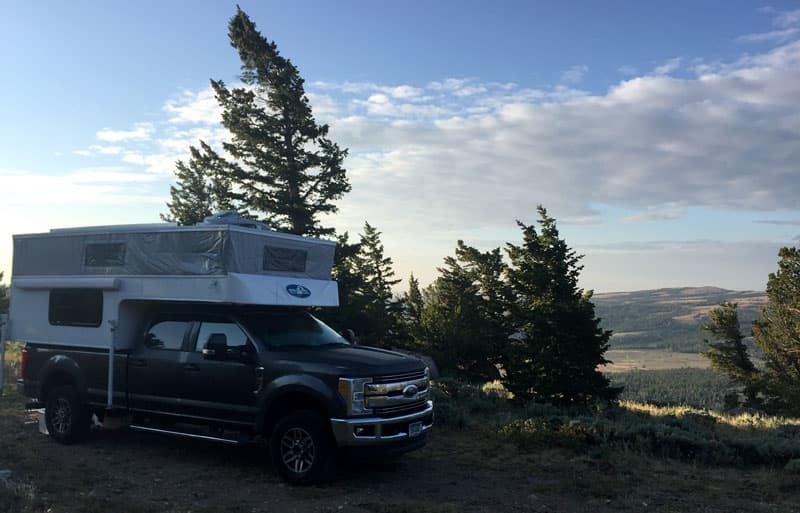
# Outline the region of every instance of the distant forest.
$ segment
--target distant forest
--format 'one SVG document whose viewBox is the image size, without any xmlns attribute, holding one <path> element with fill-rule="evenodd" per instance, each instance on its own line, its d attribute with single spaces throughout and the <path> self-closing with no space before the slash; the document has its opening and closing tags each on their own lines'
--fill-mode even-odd
<svg viewBox="0 0 800 513">
<path fill-rule="evenodd" d="M 699 352 L 708 349 L 702 340 L 707 336 L 701 329 L 702 324 L 708 322 L 708 311 L 723 301 L 738 302 L 741 331 L 746 337 L 746 344 L 752 349 L 751 324 L 758 318 L 760 310 L 766 300 L 765 292 L 751 291 L 734 291 L 711 287 L 696 288 L 673 288 L 616 293 L 596 294 L 592 298 L 603 328 L 612 330 L 611 349 L 664 349 L 680 352 Z"/>
</svg>

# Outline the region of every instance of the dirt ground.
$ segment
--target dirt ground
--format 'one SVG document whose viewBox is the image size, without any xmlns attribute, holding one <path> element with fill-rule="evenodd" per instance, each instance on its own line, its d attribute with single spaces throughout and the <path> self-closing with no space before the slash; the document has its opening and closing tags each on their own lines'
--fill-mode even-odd
<svg viewBox="0 0 800 513">
<path fill-rule="evenodd" d="M 24 414 L 19 396 L 0 397 L 0 470 L 11 470 L 11 480 L 28 498 L 23 504 L 0 497 L 0 511 L 75 512 L 383 512 L 612 512 L 616 511 L 711 512 L 800 512 L 800 476 L 785 474 L 783 470 L 761 469 L 742 471 L 730 468 L 711 468 L 616 452 L 592 455 L 548 447 L 527 455 L 493 433 L 478 429 L 465 430 L 435 429 L 427 447 L 393 462 L 352 462 L 341 465 L 335 482 L 324 486 L 292 488 L 283 483 L 270 468 L 265 450 L 255 447 L 233 447 L 133 432 L 101 432 L 82 445 L 63 446 L 38 433 L 36 424 Z"/>
</svg>

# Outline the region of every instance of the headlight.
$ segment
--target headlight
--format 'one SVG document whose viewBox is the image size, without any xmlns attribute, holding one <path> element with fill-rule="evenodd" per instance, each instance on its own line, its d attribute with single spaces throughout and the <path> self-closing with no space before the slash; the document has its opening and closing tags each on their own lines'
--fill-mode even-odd
<svg viewBox="0 0 800 513">
<path fill-rule="evenodd" d="M 366 408 L 365 404 L 364 389 L 366 384 L 372 382 L 372 378 L 339 378 L 338 389 L 347 406 L 347 415 L 358 415 L 369 414 L 373 410 Z"/>
</svg>

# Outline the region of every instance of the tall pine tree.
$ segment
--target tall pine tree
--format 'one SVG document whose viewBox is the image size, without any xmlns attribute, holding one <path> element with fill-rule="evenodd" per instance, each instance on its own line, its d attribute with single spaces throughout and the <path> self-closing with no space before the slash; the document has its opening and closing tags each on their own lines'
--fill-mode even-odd
<svg viewBox="0 0 800 513">
<path fill-rule="evenodd" d="M 767 303 L 763 309 L 760 317 L 753 326 L 755 342 L 762 350 L 764 355 L 765 367 L 762 374 L 762 391 L 765 401 L 765 407 L 769 410 L 800 417 L 800 249 L 793 247 L 784 247 L 779 252 L 779 269 L 774 273 L 770 273 L 767 285 Z"/>
<path fill-rule="evenodd" d="M 236 208 L 231 199 L 231 183 L 222 169 L 228 164 L 208 145 L 204 141 L 200 141 L 200 148 L 190 147 L 191 157 L 187 164 L 180 160 L 176 164 L 177 184 L 170 187 L 171 201 L 167 203 L 169 214 L 161 214 L 161 218 L 165 221 L 178 223 L 180 225 L 194 225 L 215 212 Z"/>
<path fill-rule="evenodd" d="M 354 259 L 353 264 L 361 278 L 361 287 L 355 291 L 364 315 L 363 325 L 359 328 L 360 338 L 368 345 L 395 346 L 402 343 L 400 328 L 401 324 L 402 304 L 393 297 L 392 287 L 402 281 L 395 278 L 392 259 L 386 256 L 380 232 L 366 221 L 360 239 L 359 250 Z"/>
<path fill-rule="evenodd" d="M 231 142 L 222 143 L 227 155 L 223 161 L 198 159 L 196 166 L 178 166 L 178 185 L 172 195 L 169 218 L 182 222 L 196 218 L 195 212 L 205 212 L 216 205 L 208 200 L 208 188 L 203 188 L 213 177 L 229 186 L 225 192 L 226 203 L 251 217 L 263 220 L 278 230 L 300 235 L 332 235 L 334 230 L 321 225 L 321 216 L 337 212 L 335 202 L 351 189 L 342 163 L 348 152 L 328 138 L 328 126 L 316 123 L 297 68 L 278 52 L 276 44 L 263 37 L 245 12 L 238 8 L 229 23 L 230 44 L 240 53 L 243 87 L 230 89 L 220 80 L 210 82 L 223 111 L 222 122 L 232 136 Z"/>
<path fill-rule="evenodd" d="M 440 276 L 426 291 L 424 308 L 422 312 L 422 338 L 443 372 L 453 374 L 468 380 L 480 382 L 497 379 L 499 375 L 496 364 L 501 363 L 502 350 L 511 332 L 506 313 L 508 306 L 508 293 L 503 281 L 504 266 L 500 248 L 483 253 L 459 240 L 454 255 L 446 257 L 443 268 L 439 268 Z"/>
<path fill-rule="evenodd" d="M 403 311 L 403 321 L 411 338 L 415 343 L 415 345 L 419 345 L 423 337 L 422 328 L 422 317 L 425 305 L 424 298 L 420 288 L 418 279 L 412 273 L 409 278 L 408 283 L 408 289 L 404 294 L 402 299 Z"/>
<path fill-rule="evenodd" d="M 364 307 L 365 300 L 360 292 L 365 286 L 365 279 L 357 265 L 357 258 L 361 247 L 359 243 L 351 243 L 348 231 L 338 236 L 332 271 L 332 279 L 337 282 L 339 294 L 339 307 L 321 309 L 315 314 L 329 325 L 341 332 L 349 329 L 358 334 L 366 322 Z"/>
<path fill-rule="evenodd" d="M 582 258 L 560 238 L 555 219 L 549 216 L 545 208 L 539 205 L 539 228 L 518 222 L 523 234 L 522 245 L 507 244 L 510 266 L 507 272 L 508 282 L 513 298 L 511 317 L 519 332 L 508 343 L 504 362 L 507 373 L 505 384 L 518 400 L 532 399 L 536 401 L 564 404 L 583 403 L 599 399 L 612 399 L 621 391 L 611 387 L 608 379 L 598 370 L 598 366 L 607 363 L 603 353 L 608 349 L 611 332 L 601 329 L 591 301 L 591 291 L 585 292 L 577 285 L 582 267 L 579 263 Z"/>
<path fill-rule="evenodd" d="M 748 405 L 755 405 L 759 380 L 759 374 L 750 357 L 740 329 L 737 303 L 724 302 L 709 312 L 710 322 L 701 328 L 711 336 L 713 340 L 705 340 L 709 347 L 702 355 L 710 360 L 712 368 L 725 374 L 730 377 L 732 381 L 743 385 Z"/>
</svg>

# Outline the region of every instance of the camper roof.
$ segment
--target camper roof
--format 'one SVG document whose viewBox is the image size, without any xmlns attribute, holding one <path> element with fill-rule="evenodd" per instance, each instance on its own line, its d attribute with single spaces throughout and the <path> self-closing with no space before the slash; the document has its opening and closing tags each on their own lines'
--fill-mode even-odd
<svg viewBox="0 0 800 513">
<path fill-rule="evenodd" d="M 13 276 L 162 275 L 222 275 L 230 273 L 251 274 L 264 274 L 322 280 L 330 280 L 336 242 L 227 223 L 205 223 L 192 226 L 179 226 L 171 223 L 82 227 L 55 229 L 45 233 L 14 235 Z"/>
</svg>

